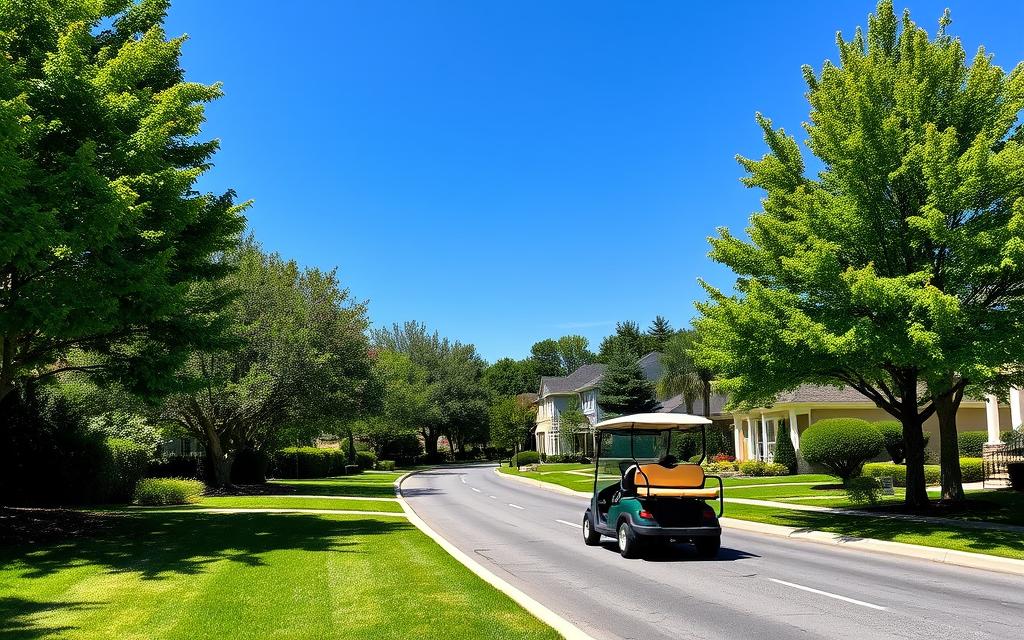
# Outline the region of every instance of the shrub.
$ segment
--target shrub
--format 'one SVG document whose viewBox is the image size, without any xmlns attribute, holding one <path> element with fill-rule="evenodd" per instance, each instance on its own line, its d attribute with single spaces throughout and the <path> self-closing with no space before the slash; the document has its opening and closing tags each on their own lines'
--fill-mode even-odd
<svg viewBox="0 0 1024 640">
<path fill-rule="evenodd" d="M 398 437 L 384 445 L 379 450 L 380 458 L 384 459 L 393 460 L 399 465 L 409 465 L 414 464 L 423 453 L 423 447 L 418 437 L 413 434 L 407 434 Z"/>
<path fill-rule="evenodd" d="M 981 458 L 983 446 L 988 440 L 988 436 L 987 431 L 965 431 L 958 434 L 958 438 L 959 452 L 961 456 L 968 457 Z"/>
<path fill-rule="evenodd" d="M 109 455 L 108 463 L 105 472 L 106 489 L 105 494 L 106 499 L 113 502 L 129 502 L 133 497 L 137 484 L 145 475 L 150 456 L 148 448 L 130 440 L 118 438 L 107 439 L 106 445 Z"/>
<path fill-rule="evenodd" d="M 356 465 L 362 470 L 369 470 L 374 469 L 377 461 L 377 457 L 373 452 L 367 451 L 356 451 Z"/>
<path fill-rule="evenodd" d="M 380 460 L 377 464 L 378 469 L 386 471 L 394 471 L 396 467 L 395 460 Z"/>
<path fill-rule="evenodd" d="M 528 451 L 530 450 L 520 452 L 512 458 L 510 466 L 516 467 L 531 464 L 537 464 L 540 460 L 540 454 L 536 451 Z"/>
<path fill-rule="evenodd" d="M 888 477 L 892 477 L 894 486 L 901 487 L 906 487 L 906 465 L 884 462 L 880 463 L 868 463 L 863 466 L 863 475 L 874 478 Z M 940 473 L 938 465 L 924 465 L 926 483 L 930 485 L 938 484 L 940 480 Z"/>
<path fill-rule="evenodd" d="M 881 490 L 881 486 L 878 480 L 873 477 L 862 476 L 848 479 L 844 486 L 848 497 L 851 501 L 857 504 L 869 504 L 874 505 L 879 502 Z"/>
<path fill-rule="evenodd" d="M 900 464 L 904 462 L 905 456 L 903 436 L 901 423 L 897 421 L 880 421 L 873 424 L 882 436 L 885 449 L 893 463 Z"/>
<path fill-rule="evenodd" d="M 204 489 L 203 483 L 195 480 L 175 478 L 146 478 L 139 482 L 135 491 L 135 502 L 142 505 L 166 505 L 187 504 L 197 502 Z"/>
<path fill-rule="evenodd" d="M 703 466 L 706 473 L 715 474 L 720 474 L 724 473 L 729 474 L 737 472 L 739 467 L 739 463 L 724 461 L 722 462 L 715 462 L 705 463 Z"/>
<path fill-rule="evenodd" d="M 788 465 L 778 462 L 772 462 L 770 463 L 766 463 L 762 474 L 764 476 L 781 476 L 790 475 L 790 468 Z"/>
<path fill-rule="evenodd" d="M 739 463 L 739 470 L 742 475 L 754 477 L 759 477 L 765 475 L 765 464 L 763 461 L 755 460 L 749 460 Z"/>
<path fill-rule="evenodd" d="M 774 475 L 783 475 L 794 474 L 797 472 L 798 462 L 794 446 L 790 434 L 790 430 L 785 421 L 779 421 L 777 429 L 775 450 L 774 453 L 774 463 L 778 463 L 784 465 L 787 470 L 787 474 L 771 474 Z"/>
<path fill-rule="evenodd" d="M 720 453 L 713 456 L 712 460 L 717 463 L 728 462 L 735 462 L 735 456 L 722 453 Z"/>
<path fill-rule="evenodd" d="M 885 445 L 881 433 L 870 423 L 862 419 L 850 418 L 824 419 L 813 424 L 802 434 L 800 446 L 803 456 L 809 463 L 821 465 L 838 477 L 845 481 L 858 474 L 866 461 L 878 455 Z"/>
<path fill-rule="evenodd" d="M 983 459 L 978 457 L 960 457 L 960 467 L 963 482 L 980 482 L 984 480 Z"/>
<path fill-rule="evenodd" d="M 274 473 L 277 478 L 315 478 L 326 477 L 344 474 L 347 457 L 344 451 L 336 449 L 324 449 L 312 447 L 289 447 L 275 452 L 274 459 Z"/>
</svg>

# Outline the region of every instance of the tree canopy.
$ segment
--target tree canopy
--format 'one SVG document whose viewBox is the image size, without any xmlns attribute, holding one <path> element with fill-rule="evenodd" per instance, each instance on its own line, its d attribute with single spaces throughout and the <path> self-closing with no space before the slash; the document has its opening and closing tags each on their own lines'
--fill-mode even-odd
<svg viewBox="0 0 1024 640">
<path fill-rule="evenodd" d="M 658 406 L 653 383 L 646 379 L 637 361 L 632 352 L 622 349 L 612 354 L 598 389 L 598 403 L 605 414 L 622 415 L 654 411 Z"/>
<path fill-rule="evenodd" d="M 159 395 L 172 389 L 174 373 L 196 346 L 210 345 L 220 332 L 216 312 L 225 301 L 206 295 L 211 289 L 200 285 L 224 276 L 228 265 L 212 256 L 231 247 L 245 224 L 233 193 L 205 194 L 195 191 L 196 181 L 208 170 L 219 143 L 195 139 L 204 120 L 204 105 L 222 95 L 220 86 L 185 82 L 179 60 L 184 37 L 167 39 L 163 29 L 167 0 L 51 3 L 38 0 L 0 4 L 0 167 L 0 199 L 4 209 L 0 224 L 0 399 L 22 384 L 70 371 L 88 372 L 98 379 L 119 381 L 139 393 Z"/>
<path fill-rule="evenodd" d="M 761 160 L 739 159 L 748 174 L 743 183 L 766 192 L 761 211 L 751 216 L 747 241 L 722 228 L 712 242 L 711 258 L 730 267 L 738 276 L 732 294 L 706 284 L 712 300 L 700 306 L 698 360 L 721 374 L 719 384 L 740 406 L 769 404 L 778 392 L 809 382 L 851 386 L 902 422 L 907 451 L 908 505 L 926 505 L 921 422 L 941 407 L 943 472 L 956 475 L 955 410 L 966 387 L 997 389 L 1019 378 L 1023 334 L 1019 322 L 1024 291 L 1024 160 L 1018 114 L 1024 106 L 1024 66 L 1004 73 L 981 48 L 969 65 L 960 41 L 948 35 L 949 16 L 944 14 L 934 40 L 904 13 L 901 23 L 889 2 L 881 2 L 865 33 L 858 29 L 850 41 L 838 35 L 839 63 L 826 62 L 818 75 L 804 67 L 811 110 L 807 145 L 822 167 L 809 176 L 798 142 L 758 114 L 769 151 Z"/>
</svg>

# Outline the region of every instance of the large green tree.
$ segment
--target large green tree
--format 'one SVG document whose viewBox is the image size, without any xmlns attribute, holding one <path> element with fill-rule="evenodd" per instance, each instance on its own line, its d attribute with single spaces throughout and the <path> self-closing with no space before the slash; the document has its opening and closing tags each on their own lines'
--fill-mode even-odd
<svg viewBox="0 0 1024 640">
<path fill-rule="evenodd" d="M 366 333 L 368 323 L 365 304 L 351 299 L 348 290 L 340 288 L 335 272 L 301 267 L 274 254 L 265 254 L 251 239 L 223 257 L 234 269 L 217 286 L 232 299 L 225 313 L 234 342 L 230 349 L 194 351 L 187 363 L 180 384 L 189 390 L 171 395 L 165 402 L 163 413 L 205 444 L 212 472 L 211 483 L 219 487 L 230 483 L 232 461 L 241 450 L 263 451 L 297 440 L 308 439 L 322 432 L 336 432 L 338 426 L 377 410 L 370 391 L 371 364 Z"/>
<path fill-rule="evenodd" d="M 663 351 L 666 343 L 676 333 L 667 319 L 660 315 L 657 315 L 648 328 L 645 334 L 650 337 L 652 350 L 657 351 Z"/>
<path fill-rule="evenodd" d="M 616 352 L 625 350 L 638 359 L 651 352 L 659 350 L 660 344 L 658 338 L 642 331 L 639 324 L 631 320 L 616 323 L 615 333 L 604 338 L 600 344 L 598 360 L 606 363 L 610 362 Z"/>
<path fill-rule="evenodd" d="M 510 358 L 501 358 L 486 368 L 483 373 L 483 383 L 490 391 L 498 396 L 513 396 L 527 392 L 536 392 L 538 388 L 539 377 L 536 372 L 535 362 L 531 359 L 517 360 Z"/>
<path fill-rule="evenodd" d="M 603 411 L 609 414 L 620 415 L 649 412 L 658 407 L 653 383 L 645 378 L 636 358 L 632 352 L 626 349 L 620 349 L 611 355 L 598 389 L 598 403 Z"/>
<path fill-rule="evenodd" d="M 556 339 L 545 339 L 534 344 L 531 349 L 531 358 L 534 369 L 538 376 L 565 376 L 571 374 L 581 366 L 595 362 L 597 358 L 596 354 L 590 351 L 588 338 L 578 335 L 567 335 Z"/>
<path fill-rule="evenodd" d="M 156 395 L 171 389 L 175 372 L 196 345 L 209 345 L 218 331 L 216 310 L 224 303 L 199 284 L 222 277 L 228 265 L 210 257 L 230 247 L 245 224 L 231 192 L 221 195 L 197 193 L 196 180 L 208 170 L 218 142 L 196 140 L 204 117 L 204 104 L 222 95 L 219 86 L 185 82 L 179 60 L 183 37 L 168 39 L 162 27 L 167 1 L 18 0 L 0 2 L 0 324 L 0 400 L 20 386 L 70 371 L 87 372 L 97 379 L 123 382 L 132 391 Z"/>
<path fill-rule="evenodd" d="M 759 160 L 739 159 L 749 174 L 744 183 L 767 191 L 762 211 L 750 217 L 749 242 L 721 229 L 710 255 L 739 275 L 733 295 L 708 287 L 712 300 L 700 306 L 698 359 L 721 374 L 721 385 L 739 405 L 771 402 L 777 392 L 808 382 L 851 386 L 901 421 L 907 456 L 907 505 L 926 506 L 922 422 L 939 410 L 944 497 L 961 497 L 955 415 L 965 389 L 996 389 L 1019 379 L 1024 333 L 1020 324 L 1024 276 L 1024 160 L 1018 114 L 1024 106 L 1024 67 L 1007 74 L 981 49 L 970 64 L 960 43 L 946 32 L 950 17 L 944 15 L 934 40 L 905 13 L 901 23 L 889 2 L 881 2 L 865 33 L 858 30 L 850 41 L 838 36 L 839 64 L 826 62 L 819 74 L 804 68 L 811 108 L 807 145 L 818 161 L 812 174 L 807 172 L 798 142 L 758 115 L 770 152 Z"/>
<path fill-rule="evenodd" d="M 490 440 L 494 446 L 504 448 L 516 453 L 531 433 L 534 427 L 536 412 L 536 407 L 513 396 L 509 395 L 497 398 L 491 405 L 489 418 Z"/>
<path fill-rule="evenodd" d="M 426 370 L 412 362 L 407 354 L 384 350 L 377 353 L 373 366 L 373 373 L 379 383 L 381 397 L 379 414 L 358 422 L 353 427 L 355 434 L 370 445 L 379 456 L 388 446 L 404 437 L 419 434 L 423 423 L 437 423 L 436 408 L 430 403 L 430 389 Z"/>
</svg>

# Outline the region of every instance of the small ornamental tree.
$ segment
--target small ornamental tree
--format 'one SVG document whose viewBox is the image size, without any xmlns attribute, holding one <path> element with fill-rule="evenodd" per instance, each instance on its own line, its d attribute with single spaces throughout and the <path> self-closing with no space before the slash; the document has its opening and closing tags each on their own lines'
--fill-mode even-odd
<svg viewBox="0 0 1024 640">
<path fill-rule="evenodd" d="M 795 450 L 790 434 L 789 427 L 785 421 L 779 421 L 777 431 L 776 442 L 774 456 L 774 462 L 785 465 L 791 475 L 797 473 L 798 467 L 798 462 Z"/>
<path fill-rule="evenodd" d="M 845 483 L 851 478 L 859 474 L 865 462 L 876 456 L 883 450 L 884 444 L 881 433 L 868 421 L 854 418 L 835 418 L 821 420 L 808 427 L 801 436 L 800 445 L 802 455 L 809 463 L 822 465 Z"/>
<path fill-rule="evenodd" d="M 626 349 L 621 349 L 613 353 L 598 389 L 598 403 L 603 411 L 610 414 L 621 415 L 649 412 L 658 407 L 653 383 L 645 378 L 633 353 Z"/>
</svg>

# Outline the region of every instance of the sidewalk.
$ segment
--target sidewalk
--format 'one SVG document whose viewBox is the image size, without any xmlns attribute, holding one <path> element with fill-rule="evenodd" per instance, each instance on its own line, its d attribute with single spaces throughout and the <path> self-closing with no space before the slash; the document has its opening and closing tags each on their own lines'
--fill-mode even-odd
<svg viewBox="0 0 1024 640">
<path fill-rule="evenodd" d="M 809 512 L 828 513 L 832 514 L 909 521 L 961 528 L 1014 532 L 1024 534 L 1024 526 L 1014 525 L 981 521 L 974 521 L 928 516 L 922 516 L 861 510 L 826 507 L 809 504 L 798 504 L 756 499 L 725 497 L 724 502 Z"/>
</svg>

